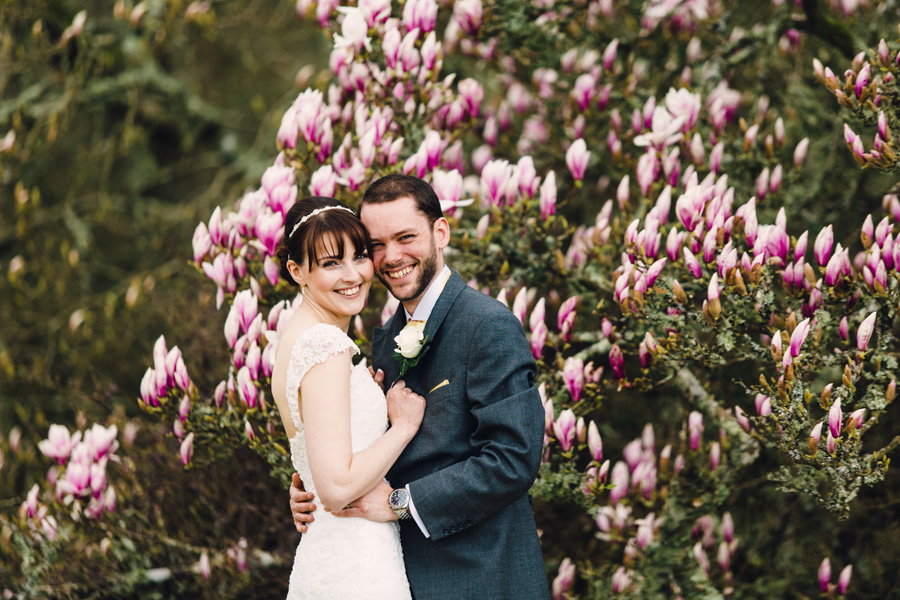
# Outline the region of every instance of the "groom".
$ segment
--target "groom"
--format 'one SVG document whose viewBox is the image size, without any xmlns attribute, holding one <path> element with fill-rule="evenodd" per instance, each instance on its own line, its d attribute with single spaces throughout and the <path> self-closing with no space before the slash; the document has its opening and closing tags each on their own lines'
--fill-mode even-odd
<svg viewBox="0 0 900 600">
<path fill-rule="evenodd" d="M 450 242 L 449 222 L 443 217 L 437 196 L 427 181 L 396 173 L 375 181 L 365 193 L 358 212 L 373 240 L 375 274 L 403 304 L 383 328 L 376 328 L 373 339 L 373 363 L 389 384 L 399 378 L 399 365 L 391 356 L 396 345 L 394 339 L 409 322 L 424 323 L 425 344 L 419 362 L 402 376 L 407 385 L 427 399 L 422 427 L 388 473 L 388 480 L 335 515 L 382 521 L 398 519 L 408 578 L 415 600 L 455 598 L 520 599 L 548 599 L 548 587 L 528 493 L 537 473 L 542 449 L 544 414 L 534 379 L 536 368 L 521 324 L 507 308 L 489 296 L 468 287 L 457 274 L 444 265 L 442 251 Z M 296 476 L 290 502 L 298 529 L 304 529 L 311 496 L 299 490 Z"/>
</svg>

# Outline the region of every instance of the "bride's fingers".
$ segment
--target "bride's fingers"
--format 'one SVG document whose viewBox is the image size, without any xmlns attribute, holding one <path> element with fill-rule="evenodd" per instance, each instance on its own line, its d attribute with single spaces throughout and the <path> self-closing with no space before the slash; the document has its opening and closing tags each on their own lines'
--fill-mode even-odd
<svg viewBox="0 0 900 600">
<path fill-rule="evenodd" d="M 384 378 L 384 374 L 383 370 L 379 369 L 376 372 L 373 367 L 369 365 L 368 370 L 374 381 L 381 387 L 383 387 Z"/>
</svg>

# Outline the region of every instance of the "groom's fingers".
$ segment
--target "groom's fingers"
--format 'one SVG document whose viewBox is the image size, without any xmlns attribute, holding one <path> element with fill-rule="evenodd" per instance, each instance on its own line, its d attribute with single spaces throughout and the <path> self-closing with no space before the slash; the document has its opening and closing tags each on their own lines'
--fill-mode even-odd
<svg viewBox="0 0 900 600">
<path fill-rule="evenodd" d="M 307 524 L 313 522 L 315 519 L 311 511 L 315 510 L 315 505 L 309 501 L 304 503 L 292 504 L 292 514 L 295 526 L 295 527 L 299 533 L 306 533 L 308 526 Z"/>
<path fill-rule="evenodd" d="M 333 515 L 339 517 L 363 517 L 365 513 L 360 508 L 356 507 L 349 506 L 340 510 L 331 512 Z"/>
</svg>

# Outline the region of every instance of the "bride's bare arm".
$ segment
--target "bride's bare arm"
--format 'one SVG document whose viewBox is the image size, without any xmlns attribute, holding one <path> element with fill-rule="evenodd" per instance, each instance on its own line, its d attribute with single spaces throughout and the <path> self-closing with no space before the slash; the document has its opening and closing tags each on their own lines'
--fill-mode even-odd
<svg viewBox="0 0 900 600">
<path fill-rule="evenodd" d="M 310 467 L 320 500 L 326 508 L 338 510 L 375 487 L 384 477 L 391 466 L 418 430 L 424 413 L 425 399 L 414 393 L 400 381 L 392 388 L 389 409 L 391 428 L 369 447 L 354 454 L 352 450 L 350 428 L 350 351 L 344 351 L 311 368 L 301 382 L 301 409 Z"/>
</svg>

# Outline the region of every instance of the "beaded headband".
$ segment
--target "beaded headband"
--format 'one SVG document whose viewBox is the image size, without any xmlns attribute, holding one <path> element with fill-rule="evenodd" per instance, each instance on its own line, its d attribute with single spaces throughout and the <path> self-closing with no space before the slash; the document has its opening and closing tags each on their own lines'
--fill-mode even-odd
<svg viewBox="0 0 900 600">
<path fill-rule="evenodd" d="M 312 217 L 313 217 L 323 212 L 336 209 L 344 210 L 355 215 L 354 211 L 344 206 L 329 206 L 317 209 L 304 216 L 301 220 L 298 221 L 292 229 L 288 237 L 289 240 L 299 227 Z"/>
</svg>

